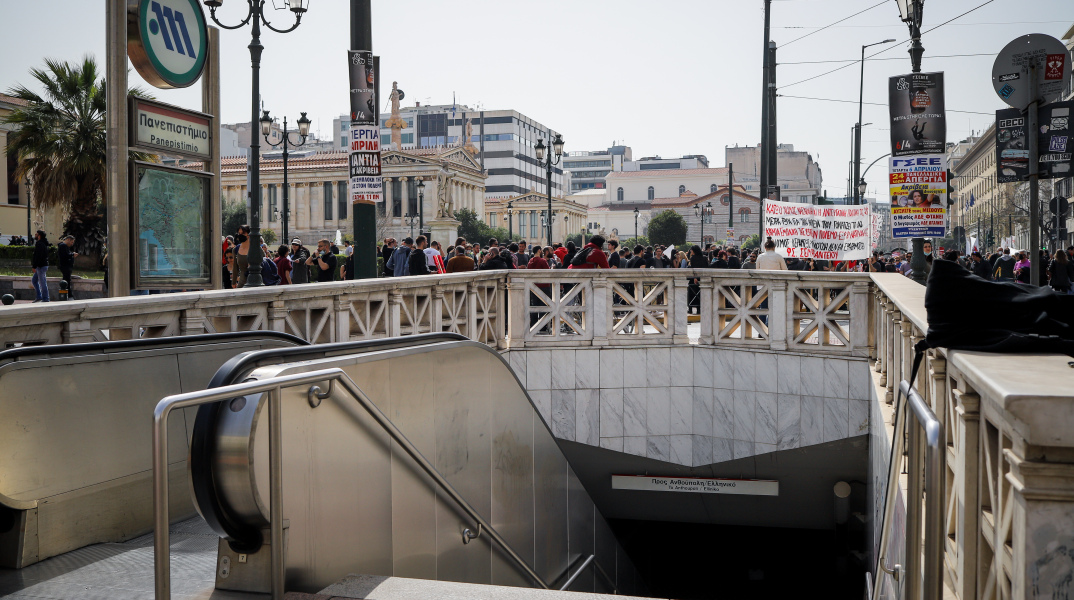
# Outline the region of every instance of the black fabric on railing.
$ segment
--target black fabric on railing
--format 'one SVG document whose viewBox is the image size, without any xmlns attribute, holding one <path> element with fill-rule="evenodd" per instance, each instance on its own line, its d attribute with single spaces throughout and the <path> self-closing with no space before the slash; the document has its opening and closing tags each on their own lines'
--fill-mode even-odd
<svg viewBox="0 0 1074 600">
<path fill-rule="evenodd" d="M 928 326 L 925 340 L 927 347 L 1002 353 L 1059 353 L 1074 356 L 1074 296 L 1057 293 L 1049 287 L 1035 287 L 1021 283 L 989 281 L 973 274 L 954 262 L 935 259 L 926 287 L 925 298 Z"/>
</svg>

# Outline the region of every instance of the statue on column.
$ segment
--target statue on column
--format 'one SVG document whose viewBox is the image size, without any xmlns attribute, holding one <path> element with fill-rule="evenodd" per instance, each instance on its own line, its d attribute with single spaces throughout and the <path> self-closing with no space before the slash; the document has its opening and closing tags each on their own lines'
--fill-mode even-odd
<svg viewBox="0 0 1074 600">
<path fill-rule="evenodd" d="M 438 198 L 437 218 L 454 219 L 454 203 L 451 188 L 451 181 L 455 176 L 449 172 L 446 161 L 441 161 L 441 167 L 437 174 L 437 200 Z"/>
<path fill-rule="evenodd" d="M 401 131 L 406 125 L 400 116 L 400 102 L 405 96 L 404 92 L 397 87 L 397 82 L 393 82 L 392 92 L 390 93 L 391 107 L 391 118 L 384 124 L 391 129 L 391 143 L 394 150 L 401 150 Z"/>
</svg>

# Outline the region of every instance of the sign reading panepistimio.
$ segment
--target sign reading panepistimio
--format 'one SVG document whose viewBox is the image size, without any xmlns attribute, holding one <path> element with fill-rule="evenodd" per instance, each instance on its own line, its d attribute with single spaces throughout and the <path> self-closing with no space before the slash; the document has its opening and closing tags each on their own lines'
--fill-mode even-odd
<svg viewBox="0 0 1074 600">
<path fill-rule="evenodd" d="M 612 489 L 627 490 L 717 494 L 779 496 L 779 482 L 774 480 L 730 479 L 679 477 L 667 477 L 643 475 L 616 475 L 612 474 Z"/>
<path fill-rule="evenodd" d="M 158 102 L 130 96 L 128 113 L 130 118 L 129 133 L 129 143 L 130 147 L 161 154 L 178 155 L 200 159 L 211 159 L 210 142 L 212 138 L 211 126 L 212 116 Z"/>
</svg>

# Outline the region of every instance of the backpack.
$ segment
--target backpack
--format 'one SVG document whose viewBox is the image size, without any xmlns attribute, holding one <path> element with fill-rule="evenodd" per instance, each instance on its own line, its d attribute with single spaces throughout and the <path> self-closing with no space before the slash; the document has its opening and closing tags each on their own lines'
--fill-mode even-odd
<svg viewBox="0 0 1074 600">
<path fill-rule="evenodd" d="M 592 247 L 586 247 L 576 253 L 570 262 L 570 266 L 582 266 L 586 265 L 587 259 L 593 249 Z"/>
</svg>

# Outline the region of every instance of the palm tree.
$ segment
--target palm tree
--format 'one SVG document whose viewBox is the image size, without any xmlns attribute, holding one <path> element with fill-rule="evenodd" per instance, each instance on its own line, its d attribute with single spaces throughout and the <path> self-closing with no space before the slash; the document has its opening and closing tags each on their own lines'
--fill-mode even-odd
<svg viewBox="0 0 1074 600">
<path fill-rule="evenodd" d="M 100 255 L 105 236 L 100 207 L 106 182 L 106 174 L 105 81 L 98 78 L 99 68 L 95 59 L 87 54 L 78 64 L 46 58 L 46 69 L 32 68 L 29 73 L 43 88 L 41 95 L 21 84 L 10 89 L 7 94 L 28 102 L 28 106 L 17 109 L 2 121 L 17 128 L 8 135 L 7 154 L 14 154 L 17 160 L 15 176 L 20 178 L 30 177 L 34 185 L 34 198 L 42 209 L 59 208 L 68 216 L 64 224 L 64 235 L 75 235 L 77 251 L 87 256 Z M 140 160 L 155 160 L 150 154 L 132 152 L 130 157 Z M 131 89 L 130 94 L 147 97 L 140 89 Z"/>
</svg>

